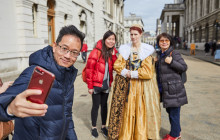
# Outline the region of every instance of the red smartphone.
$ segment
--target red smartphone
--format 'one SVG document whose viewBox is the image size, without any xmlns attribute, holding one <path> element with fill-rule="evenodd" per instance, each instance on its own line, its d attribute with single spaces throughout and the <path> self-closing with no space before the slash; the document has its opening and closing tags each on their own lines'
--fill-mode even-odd
<svg viewBox="0 0 220 140">
<path fill-rule="evenodd" d="M 27 100 L 32 102 L 40 104 L 44 104 L 49 93 L 54 81 L 55 77 L 56 76 L 52 73 L 46 70 L 41 67 L 37 66 L 34 70 L 30 81 L 29 84 L 28 89 L 38 89 L 42 91 L 42 94 L 40 95 L 32 95 L 28 97 L 27 96 Z"/>
</svg>

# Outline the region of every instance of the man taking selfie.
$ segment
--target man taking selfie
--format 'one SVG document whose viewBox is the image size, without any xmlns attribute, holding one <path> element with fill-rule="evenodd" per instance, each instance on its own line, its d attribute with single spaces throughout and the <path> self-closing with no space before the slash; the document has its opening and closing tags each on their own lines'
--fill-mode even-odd
<svg viewBox="0 0 220 140">
<path fill-rule="evenodd" d="M 71 25 L 62 28 L 59 33 L 57 40 L 53 44 L 46 47 L 31 54 L 29 58 L 29 67 L 24 70 L 21 74 L 15 81 L 13 85 L 5 92 L 0 95 L 0 121 L 6 121 L 14 119 L 15 121 L 15 126 L 13 139 L 16 140 L 78 140 L 74 128 L 74 124 L 72 118 L 72 109 L 74 92 L 74 88 L 73 84 L 77 75 L 78 70 L 72 65 L 76 62 L 78 56 L 79 56 L 82 45 L 83 44 L 84 34 L 79 31 L 75 26 Z M 27 89 L 30 80 L 34 69 L 37 65 L 49 71 L 55 75 L 55 80 L 45 103 L 46 104 L 40 104 L 29 102 L 26 98 L 31 95 L 40 95 L 42 91 L 40 90 Z M 47 82 L 46 80 L 43 82 Z"/>
</svg>

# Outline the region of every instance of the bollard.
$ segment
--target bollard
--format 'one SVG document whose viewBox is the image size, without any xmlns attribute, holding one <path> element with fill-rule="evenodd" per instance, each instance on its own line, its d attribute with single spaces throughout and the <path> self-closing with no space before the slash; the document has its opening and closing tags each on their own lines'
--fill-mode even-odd
<svg viewBox="0 0 220 140">
<path fill-rule="evenodd" d="M 193 42 L 190 46 L 190 55 L 195 55 L 195 44 Z"/>
</svg>

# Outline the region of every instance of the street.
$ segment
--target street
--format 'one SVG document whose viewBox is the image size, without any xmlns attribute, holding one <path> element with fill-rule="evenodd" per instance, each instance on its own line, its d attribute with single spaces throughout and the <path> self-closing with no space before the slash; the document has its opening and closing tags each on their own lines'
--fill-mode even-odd
<svg viewBox="0 0 220 140">
<path fill-rule="evenodd" d="M 188 97 L 188 104 L 183 106 L 181 109 L 181 125 L 182 129 L 181 134 L 182 138 L 181 140 L 214 140 L 220 139 L 220 133 L 218 132 L 220 129 L 220 101 L 219 103 L 220 96 L 219 92 L 220 88 L 219 86 L 220 80 L 220 70 L 219 66 L 188 56 L 183 56 L 188 66 L 187 77 L 188 79 L 185 85 Z M 79 140 L 88 140 L 93 139 L 90 133 L 91 125 L 91 119 L 90 115 L 92 103 L 91 96 L 92 95 L 88 95 L 86 83 L 82 82 L 81 75 L 79 75 L 76 80 L 75 85 L 75 91 L 73 109 L 73 117 L 75 125 L 75 129 Z M 170 127 L 167 113 L 161 104 L 162 115 L 161 120 L 162 118 L 161 133 L 160 131 L 161 138 L 167 133 L 169 133 Z M 100 114 L 99 116 L 97 126 L 99 133 L 101 126 Z M 95 140 L 103 140 L 105 139 L 100 132 L 99 137 Z"/>
</svg>

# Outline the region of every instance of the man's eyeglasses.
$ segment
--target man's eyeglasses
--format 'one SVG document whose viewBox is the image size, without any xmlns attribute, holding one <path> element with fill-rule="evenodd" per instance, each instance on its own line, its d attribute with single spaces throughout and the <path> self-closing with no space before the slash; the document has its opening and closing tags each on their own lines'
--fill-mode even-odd
<svg viewBox="0 0 220 140">
<path fill-rule="evenodd" d="M 159 40 L 160 43 L 165 43 L 163 42 L 168 43 L 171 41 L 167 39 L 165 40 Z"/>
<path fill-rule="evenodd" d="M 57 46 L 59 46 L 61 54 L 62 53 L 63 54 L 67 54 L 69 52 L 71 57 L 77 58 L 80 54 L 80 52 L 75 51 L 71 51 L 66 47 L 58 45 L 58 43 Z"/>
</svg>

